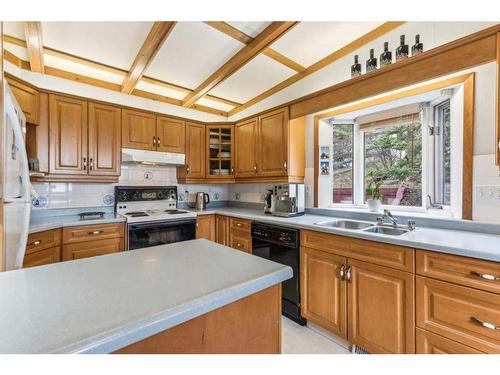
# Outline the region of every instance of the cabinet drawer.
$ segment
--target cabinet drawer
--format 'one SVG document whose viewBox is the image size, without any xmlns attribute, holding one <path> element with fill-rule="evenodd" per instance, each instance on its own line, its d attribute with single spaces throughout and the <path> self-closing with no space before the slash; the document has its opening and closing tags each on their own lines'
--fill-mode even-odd
<svg viewBox="0 0 500 375">
<path fill-rule="evenodd" d="M 301 245 L 318 250 L 326 251 L 331 253 L 356 259 L 409 272 L 414 272 L 414 249 L 401 246 L 341 236 L 313 231 L 301 230 Z"/>
<path fill-rule="evenodd" d="M 71 244 L 63 246 L 62 257 L 63 261 L 80 259 L 90 257 L 114 253 L 119 252 L 124 250 L 124 242 L 123 238 L 111 238 L 113 239 L 97 240 L 84 242 Z"/>
<path fill-rule="evenodd" d="M 28 236 L 26 250 L 26 255 L 46 249 L 58 246 L 61 244 L 61 232 L 60 228 L 55 230 L 51 230 L 35 233 L 29 234 Z"/>
<path fill-rule="evenodd" d="M 38 266 L 48 264 L 60 262 L 61 258 L 61 250 L 60 246 L 56 246 L 51 248 L 45 249 L 30 253 L 25 255 L 23 263 L 23 268 Z"/>
<path fill-rule="evenodd" d="M 251 221 L 248 220 L 235 218 L 231 217 L 230 220 L 230 228 L 233 229 L 250 232 L 251 230 Z"/>
<path fill-rule="evenodd" d="M 416 328 L 416 344 L 417 354 L 484 354 L 482 352 L 446 338 L 424 330 Z"/>
<path fill-rule="evenodd" d="M 91 225 L 76 226 L 74 227 L 68 227 L 63 229 L 63 243 L 67 244 L 85 241 L 90 241 L 100 239 L 118 238 L 124 236 L 124 223 L 119 223 L 117 224 Z"/>
<path fill-rule="evenodd" d="M 416 282 L 416 304 L 417 326 L 484 352 L 493 353 L 500 353 L 500 329 L 494 329 L 493 325 L 500 326 L 500 295 L 422 277 L 417 275 Z M 480 322 L 485 322 L 483 326 Z"/>
<path fill-rule="evenodd" d="M 416 270 L 417 274 L 476 288 L 500 294 L 500 262 L 494 262 L 459 256 L 421 250 L 416 250 Z"/>
<path fill-rule="evenodd" d="M 252 244 L 251 239 L 248 234 L 236 230 L 232 230 L 231 232 L 231 236 L 230 247 L 249 253 L 252 253 Z"/>
</svg>

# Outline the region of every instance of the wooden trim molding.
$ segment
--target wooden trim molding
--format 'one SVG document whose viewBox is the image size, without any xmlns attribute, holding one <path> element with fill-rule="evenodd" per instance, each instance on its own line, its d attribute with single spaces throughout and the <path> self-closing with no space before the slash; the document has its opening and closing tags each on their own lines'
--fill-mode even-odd
<svg viewBox="0 0 500 375">
<path fill-rule="evenodd" d="M 135 59 L 122 84 L 121 92 L 130 94 L 159 50 L 172 31 L 176 24 L 176 22 L 155 22 L 138 53 Z"/>
<path fill-rule="evenodd" d="M 32 71 L 44 74 L 43 40 L 42 35 L 42 27 L 41 22 L 29 22 L 24 22 L 24 27 L 25 35 L 27 46 L 28 56 L 30 67 Z"/>
<path fill-rule="evenodd" d="M 496 165 L 500 166 L 500 30 L 497 34 L 497 46 L 496 50 L 497 54 L 496 60 L 497 62 L 497 82 L 496 103 L 496 128 L 495 147 L 495 151 Z"/>
<path fill-rule="evenodd" d="M 296 22 L 272 22 L 269 26 L 250 42 L 238 52 L 222 66 L 212 74 L 191 93 L 186 96 L 183 103 L 184 107 L 190 107 L 199 99 L 250 61 L 256 56 L 296 25 Z"/>
<path fill-rule="evenodd" d="M 464 89 L 463 126 L 463 159 L 462 170 L 463 174 L 462 183 L 462 219 L 472 220 L 473 176 L 473 152 L 474 130 L 474 72 L 462 75 L 453 77 L 435 82 L 425 85 L 376 98 L 319 114 L 314 116 L 314 198 L 313 196 L 314 207 L 318 207 L 319 198 L 318 194 L 319 158 L 319 121 L 336 115 L 348 113 L 381 104 L 448 87 L 458 84 L 463 84 Z"/>
<path fill-rule="evenodd" d="M 360 48 L 364 45 L 378 38 L 404 24 L 406 22 L 393 21 L 395 22 L 387 22 L 367 33 L 336 51 L 308 67 L 303 71 L 299 72 L 275 86 L 269 89 L 246 102 L 240 106 L 230 111 L 229 114 L 231 116 L 244 110 L 272 95 L 282 90 L 296 82 L 306 77 Z"/>
<path fill-rule="evenodd" d="M 208 21 L 204 23 L 223 33 L 239 41 L 244 44 L 248 45 L 254 38 L 248 35 L 234 27 L 226 22 L 218 21 L 214 22 L 212 21 Z M 298 72 L 303 72 L 306 68 L 289 58 L 275 50 L 269 47 L 264 49 L 262 53 L 263 54 L 288 67 Z"/>
<path fill-rule="evenodd" d="M 290 103 L 290 115 L 291 119 L 314 113 L 373 96 L 437 78 L 496 60 L 497 56 L 497 33 L 500 29 L 500 24 L 471 35 L 464 37 L 405 60 L 390 65 L 368 74 L 345 81 L 296 100 Z"/>
</svg>

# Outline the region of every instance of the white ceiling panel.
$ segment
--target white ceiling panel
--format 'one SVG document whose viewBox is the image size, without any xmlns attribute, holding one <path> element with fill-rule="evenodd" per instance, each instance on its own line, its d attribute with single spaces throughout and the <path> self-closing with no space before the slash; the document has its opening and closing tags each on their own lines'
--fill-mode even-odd
<svg viewBox="0 0 500 375">
<path fill-rule="evenodd" d="M 43 22 L 42 27 L 43 37 L 45 46 L 66 52 L 81 57 L 123 69 L 128 70 L 132 64 L 135 58 L 152 26 L 153 22 Z"/>
<path fill-rule="evenodd" d="M 271 47 L 281 53 L 302 65 L 308 66 L 316 62 L 382 24 L 382 22 L 301 22 L 273 44 Z"/>
<path fill-rule="evenodd" d="M 208 99 L 205 97 L 199 99 L 196 103 L 202 105 L 222 110 L 227 112 L 235 108 L 234 106 L 216 101 L 214 100 Z"/>
<path fill-rule="evenodd" d="M 140 80 L 135 88 L 146 91 L 176 99 L 183 99 L 187 94 L 181 91 L 172 89 Z"/>
<path fill-rule="evenodd" d="M 8 43 L 4 43 L 4 49 L 7 50 L 12 53 L 16 56 L 23 60 L 28 61 L 28 56 L 27 49 L 23 47 L 16 45 Z"/>
<path fill-rule="evenodd" d="M 148 68 L 145 75 L 192 89 L 200 84 L 244 46 L 243 44 L 205 24 L 201 22 L 179 22 L 172 31 L 168 39 L 162 47 Z"/>
<path fill-rule="evenodd" d="M 45 65 L 56 68 L 66 71 L 101 80 L 121 85 L 123 81 L 124 77 L 125 76 L 112 73 L 104 70 L 98 69 L 82 64 L 50 55 L 44 54 L 44 61 Z"/>
<path fill-rule="evenodd" d="M 235 28 L 252 37 L 256 36 L 264 30 L 271 22 L 267 21 L 260 22 L 252 21 L 245 21 L 241 22 L 229 21 L 231 22 L 226 22 Z"/>
<path fill-rule="evenodd" d="M 259 55 L 235 73 L 226 80 L 212 90 L 210 94 L 243 103 L 284 80 L 295 74 L 296 72 L 268 57 L 263 55 Z"/>
<path fill-rule="evenodd" d="M 15 37 L 20 39 L 25 40 L 25 38 L 24 27 L 23 22 L 3 22 L 3 30 L 4 34 Z"/>
</svg>

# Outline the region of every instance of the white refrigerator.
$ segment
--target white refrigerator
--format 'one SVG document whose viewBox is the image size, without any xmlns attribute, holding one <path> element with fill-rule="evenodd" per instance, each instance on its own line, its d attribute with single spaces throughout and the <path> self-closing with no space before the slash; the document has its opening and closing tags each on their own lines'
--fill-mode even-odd
<svg viewBox="0 0 500 375">
<path fill-rule="evenodd" d="M 3 150 L 3 192 L 4 210 L 3 214 L 4 242 L 4 271 L 21 268 L 24 258 L 29 226 L 31 202 L 31 188 L 29 176 L 28 162 L 25 145 L 26 124 L 24 115 L 7 83 L 5 83 L 4 94 L 4 122 L 3 137 L 4 141 Z"/>
</svg>

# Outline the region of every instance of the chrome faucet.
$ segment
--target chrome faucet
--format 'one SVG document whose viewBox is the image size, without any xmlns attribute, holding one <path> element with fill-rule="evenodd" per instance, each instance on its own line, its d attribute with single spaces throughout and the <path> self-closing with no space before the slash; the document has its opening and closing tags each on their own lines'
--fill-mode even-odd
<svg viewBox="0 0 500 375">
<path fill-rule="evenodd" d="M 384 208 L 384 212 L 383 216 L 378 218 L 377 220 L 379 225 L 383 225 L 385 220 L 387 219 L 391 222 L 392 226 L 396 228 L 397 226 L 397 220 L 392 214 L 389 210 L 385 209 Z"/>
</svg>

